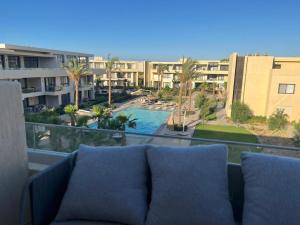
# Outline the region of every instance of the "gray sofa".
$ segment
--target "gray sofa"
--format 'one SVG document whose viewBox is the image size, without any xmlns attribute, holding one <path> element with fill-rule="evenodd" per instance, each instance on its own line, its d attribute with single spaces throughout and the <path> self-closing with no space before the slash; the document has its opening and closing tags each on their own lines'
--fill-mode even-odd
<svg viewBox="0 0 300 225">
<path fill-rule="evenodd" d="M 116 148 L 101 148 L 89 150 L 87 146 L 82 146 L 78 153 L 72 154 L 67 158 L 33 177 L 29 183 L 32 225 L 135 225 L 139 224 L 152 225 L 163 225 L 226 224 L 265 225 L 263 224 L 283 225 L 287 224 L 294 225 L 299 224 L 300 196 L 299 190 L 300 186 L 300 160 L 296 159 L 248 153 L 242 153 L 242 165 L 227 163 L 226 146 L 218 145 L 213 145 L 208 147 L 192 147 L 183 149 L 166 147 L 146 146 L 146 155 L 145 160 L 147 167 L 143 173 L 147 178 L 145 182 L 147 193 L 142 192 L 136 181 L 140 179 L 137 172 L 132 180 L 127 173 L 144 167 L 132 165 L 134 161 L 143 161 L 139 149 L 137 158 L 125 156 L 132 147 Z M 121 186 L 115 178 L 111 178 L 117 171 L 122 171 L 118 175 L 121 180 L 126 177 L 123 181 L 125 191 L 134 183 L 135 189 L 144 196 L 147 206 L 143 208 L 139 202 L 136 207 L 131 202 L 135 202 L 138 198 L 135 193 L 129 192 L 129 202 L 122 195 L 122 188 L 116 189 L 110 182 Z M 215 213 L 218 220 L 204 218 L 195 214 L 204 212 L 212 218 L 211 212 Z M 103 183 L 94 189 L 98 174 L 101 176 L 105 175 Z M 115 189 L 121 197 L 115 198 L 108 193 L 108 189 Z M 120 207 L 115 211 L 109 211 L 110 207 L 115 207 L 114 203 L 122 205 L 124 201 L 124 207 Z M 128 169 L 115 169 L 124 163 Z M 200 182 L 194 181 L 197 177 L 204 179 Z M 216 200 L 215 196 L 223 198 L 225 201 Z M 181 184 L 181 180 L 193 183 Z M 104 209 L 100 217 L 96 214 Z M 138 218 L 143 211 L 142 220 Z M 217 188 L 222 184 L 227 187 Z M 195 220 L 207 221 L 201 223 Z M 224 170 L 226 175 L 222 178 Z M 97 163 L 97 158 L 102 160 Z M 190 174 L 184 173 L 190 170 Z M 214 179 L 218 183 L 214 185 Z M 124 155 L 119 159 L 119 155 Z M 103 199 L 99 203 L 98 199 Z M 127 213 L 119 212 L 123 210 Z M 99 169 L 96 173 L 92 172 Z M 170 185 L 174 180 L 174 184 Z"/>
<path fill-rule="evenodd" d="M 30 199 L 31 209 L 32 225 L 47 225 L 53 222 L 58 212 L 64 195 L 67 189 L 68 183 L 76 162 L 77 153 L 74 153 L 64 160 L 54 165 L 42 172 L 32 177 L 29 183 Z M 234 164 L 228 164 L 228 182 L 230 201 L 232 206 L 234 217 L 237 223 L 242 222 L 243 202 L 243 178 L 240 165 Z M 62 223 L 53 223 L 51 224 L 64 225 L 119 225 L 116 223 L 103 222 L 83 221 L 75 220 Z M 149 186 L 151 186 L 151 182 L 148 182 Z M 149 187 L 150 191 L 151 187 Z"/>
</svg>

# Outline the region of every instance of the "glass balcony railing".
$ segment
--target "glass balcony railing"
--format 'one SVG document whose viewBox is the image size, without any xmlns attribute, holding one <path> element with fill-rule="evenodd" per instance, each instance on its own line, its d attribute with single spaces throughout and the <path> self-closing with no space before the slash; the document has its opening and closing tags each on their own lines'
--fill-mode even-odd
<svg viewBox="0 0 300 225">
<path fill-rule="evenodd" d="M 184 146 L 210 144 L 227 144 L 229 151 L 229 161 L 235 163 L 240 163 L 240 153 L 244 151 L 251 152 L 266 153 L 300 158 L 300 148 L 274 145 L 228 141 L 214 139 L 194 138 L 189 138 L 182 136 L 171 136 L 139 133 L 110 130 L 104 130 L 60 125 L 29 123 L 27 121 L 26 125 L 27 147 L 33 150 L 36 149 L 70 153 L 77 150 L 80 144 L 84 144 L 96 146 L 112 146 L 119 145 L 142 144 L 149 144 L 173 146 Z"/>
</svg>

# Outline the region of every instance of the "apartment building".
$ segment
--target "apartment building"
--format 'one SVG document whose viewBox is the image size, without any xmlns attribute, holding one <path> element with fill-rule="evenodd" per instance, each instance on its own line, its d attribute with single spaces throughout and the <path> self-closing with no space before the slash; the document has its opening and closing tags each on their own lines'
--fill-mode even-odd
<svg viewBox="0 0 300 225">
<path fill-rule="evenodd" d="M 199 74 L 194 79 L 192 83 L 193 88 L 198 88 L 201 84 L 205 82 L 210 85 L 215 84 L 216 87 L 223 88 L 227 80 L 229 64 L 227 60 L 197 60 L 196 70 Z M 158 65 L 164 64 L 168 66 L 168 70 L 165 71 L 163 77 L 162 82 L 162 86 L 164 87 L 168 86 L 172 88 L 177 80 L 176 74 L 182 72 L 182 60 L 175 62 L 163 62 L 155 61 L 147 62 L 147 71 L 146 82 L 147 86 L 155 87 L 159 87 L 161 79 L 157 72 Z"/>
<path fill-rule="evenodd" d="M 300 119 L 300 67 L 300 58 L 286 57 L 262 56 L 239 56 L 236 52 L 230 56 L 230 62 L 228 82 L 228 95 L 226 107 L 226 113 L 230 118 L 231 110 L 231 106 L 234 101 L 240 101 L 248 104 L 255 116 L 256 115 L 269 117 L 277 109 L 283 109 L 288 114 L 291 121 Z"/>
<path fill-rule="evenodd" d="M 22 89 L 22 93 L 24 108 L 29 111 L 34 110 L 36 107 L 41 106 L 56 107 L 60 105 L 65 105 L 71 102 L 74 102 L 74 84 L 69 79 L 66 71 L 62 65 L 70 59 L 75 58 L 82 62 L 86 62 L 88 65 L 89 58 L 94 55 L 75 52 L 63 51 L 48 49 L 21 46 L 5 44 L 0 44 L 0 80 L 7 80 L 20 82 Z M 89 75 L 82 77 L 80 84 L 80 100 L 82 101 L 86 99 L 94 98 L 93 75 Z"/>
<path fill-rule="evenodd" d="M 111 78 L 112 80 L 112 86 L 117 87 L 123 87 L 124 85 L 129 86 L 144 86 L 145 76 L 145 61 L 134 61 L 120 60 L 118 62 L 113 70 Z M 103 86 L 108 86 L 108 82 L 109 78 L 105 72 L 101 71 L 106 69 L 106 64 L 107 60 L 102 57 L 95 57 L 91 59 L 90 60 L 90 67 L 94 69 L 99 69 L 99 73 L 95 73 L 95 77 L 96 79 L 100 79 L 102 87 Z"/>
<path fill-rule="evenodd" d="M 176 73 L 181 72 L 182 66 L 182 60 L 176 61 L 165 62 L 159 61 L 128 61 L 120 60 L 117 64 L 112 74 L 112 86 L 123 86 L 125 83 L 128 86 L 137 86 L 152 87 L 156 88 L 160 86 L 161 79 L 157 72 L 157 66 L 163 64 L 168 66 L 168 70 L 165 71 L 163 77 L 163 87 L 169 87 L 173 88 L 174 84 L 177 80 Z M 200 84 L 206 82 L 210 84 L 216 84 L 217 87 L 224 87 L 224 83 L 228 82 L 227 81 L 229 63 L 225 60 L 222 61 L 218 60 L 199 60 L 197 64 L 197 71 L 199 74 L 193 81 L 193 88 L 196 88 L 200 86 Z M 90 64 L 91 68 L 105 69 L 105 65 L 106 61 L 101 57 L 96 57 L 90 60 Z M 98 74 L 96 75 L 102 82 L 103 87 L 108 85 L 108 79 L 107 74 L 103 74 Z"/>
</svg>

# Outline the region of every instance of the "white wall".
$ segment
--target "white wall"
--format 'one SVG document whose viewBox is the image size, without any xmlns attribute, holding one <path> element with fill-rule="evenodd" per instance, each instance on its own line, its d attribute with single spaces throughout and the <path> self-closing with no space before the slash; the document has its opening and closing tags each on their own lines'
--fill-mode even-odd
<svg viewBox="0 0 300 225">
<path fill-rule="evenodd" d="M 23 189 L 28 175 L 27 156 L 25 149 L 26 148 L 25 131 L 23 108 L 21 96 L 21 88 L 19 82 L 12 82 L 0 81 L 0 225 L 14 225 L 19 224 L 19 214 L 21 194 L 22 189 Z"/>
</svg>

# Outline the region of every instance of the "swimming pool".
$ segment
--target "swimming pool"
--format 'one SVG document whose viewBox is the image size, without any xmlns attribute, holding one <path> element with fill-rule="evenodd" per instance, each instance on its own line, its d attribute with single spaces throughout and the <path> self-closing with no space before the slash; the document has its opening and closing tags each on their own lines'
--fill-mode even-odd
<svg viewBox="0 0 300 225">
<path fill-rule="evenodd" d="M 135 118 L 137 119 L 136 124 L 136 128 L 130 128 L 126 127 L 126 131 L 142 133 L 148 134 L 152 134 L 164 123 L 165 123 L 171 112 L 169 111 L 151 110 L 142 108 L 134 107 L 129 107 L 125 109 L 120 111 L 113 114 L 114 117 L 121 113 L 123 113 L 127 115 L 127 116 L 132 115 L 131 118 Z M 98 124 L 94 123 L 89 126 L 91 128 L 96 128 Z"/>
</svg>

